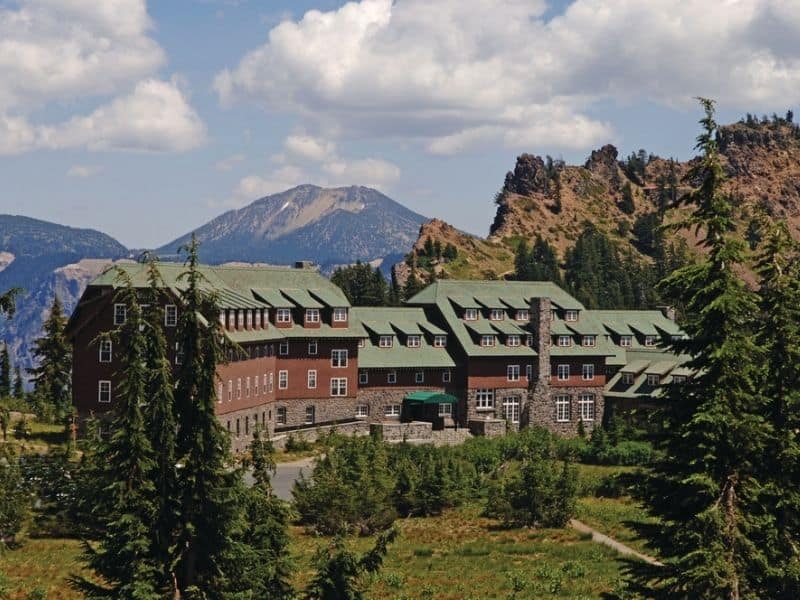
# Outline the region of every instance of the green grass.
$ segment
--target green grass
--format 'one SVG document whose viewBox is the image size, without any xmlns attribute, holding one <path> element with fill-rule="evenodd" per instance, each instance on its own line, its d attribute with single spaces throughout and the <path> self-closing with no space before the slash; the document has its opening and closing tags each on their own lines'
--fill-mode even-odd
<svg viewBox="0 0 800 600">
<path fill-rule="evenodd" d="M 634 527 L 635 523 L 654 524 L 656 520 L 648 516 L 643 507 L 630 498 L 616 498 L 618 499 L 585 497 L 578 500 L 577 509 L 577 518 L 595 529 L 644 554 L 653 555 L 654 553 L 638 535 Z"/>
<path fill-rule="evenodd" d="M 72 539 L 34 538 L 24 540 L 21 546 L 15 549 L 6 551 L 0 556 L 0 570 L 7 579 L 6 586 L 9 600 L 25 600 L 32 591 L 40 589 L 46 593 L 47 600 L 70 600 L 84 597 L 69 587 L 67 580 L 71 575 L 86 574 L 79 561 L 81 550 L 80 541 Z"/>
</svg>

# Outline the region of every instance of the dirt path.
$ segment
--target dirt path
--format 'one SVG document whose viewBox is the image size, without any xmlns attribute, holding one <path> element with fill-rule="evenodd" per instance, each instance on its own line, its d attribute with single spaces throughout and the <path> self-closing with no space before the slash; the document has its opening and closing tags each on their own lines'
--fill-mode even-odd
<svg viewBox="0 0 800 600">
<path fill-rule="evenodd" d="M 608 546 L 621 554 L 635 557 L 650 564 L 658 566 L 664 566 L 659 561 L 652 557 L 641 553 L 604 534 L 601 533 L 582 522 L 575 519 L 571 519 L 569 525 L 578 532 L 591 534 L 593 541 Z"/>
</svg>

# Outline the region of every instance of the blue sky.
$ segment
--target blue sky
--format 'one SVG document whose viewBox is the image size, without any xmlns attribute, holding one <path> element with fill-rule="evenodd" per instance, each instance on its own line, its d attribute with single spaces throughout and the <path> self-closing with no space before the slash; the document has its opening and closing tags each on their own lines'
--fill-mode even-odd
<svg viewBox="0 0 800 600">
<path fill-rule="evenodd" d="M 348 4 L 332 1 L 184 0 L 180 1 L 105 0 L 101 8 L 88 0 L 0 0 L 0 179 L 4 182 L 0 211 L 106 231 L 130 247 L 160 246 L 222 212 L 299 183 L 372 185 L 421 214 L 444 219 L 465 230 L 485 236 L 494 213 L 492 199 L 520 152 L 561 156 L 569 162 L 582 162 L 592 149 L 610 141 L 623 155 L 642 147 L 659 155 L 690 157 L 699 112 L 691 97 L 703 94 L 719 99 L 719 121 L 733 121 L 745 112 L 772 113 L 796 106 L 800 89 L 800 17 L 794 0 L 579 0 L 555 2 L 540 0 L 364 0 Z"/>
</svg>

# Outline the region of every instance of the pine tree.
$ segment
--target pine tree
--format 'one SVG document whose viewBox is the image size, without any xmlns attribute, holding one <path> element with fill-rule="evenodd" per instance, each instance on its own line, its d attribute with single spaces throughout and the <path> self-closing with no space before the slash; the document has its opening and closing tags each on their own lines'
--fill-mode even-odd
<svg viewBox="0 0 800 600">
<path fill-rule="evenodd" d="M 620 204 L 620 209 L 625 213 L 630 215 L 635 212 L 635 206 L 633 190 L 630 182 L 626 182 L 622 190 L 622 200 Z"/>
<path fill-rule="evenodd" d="M 761 458 L 767 446 L 764 407 L 757 390 L 760 348 L 754 343 L 754 315 L 758 314 L 756 300 L 735 272 L 743 260 L 743 245 L 730 234 L 734 230 L 730 198 L 721 191 L 724 176 L 717 145 L 713 101 L 701 100 L 705 113 L 697 146 L 702 153 L 686 179 L 702 183 L 682 200 L 695 210 L 680 226 L 699 232 L 708 256 L 701 262 L 678 269 L 660 284 L 661 291 L 669 298 L 678 299 L 686 308 L 687 317 L 683 325 L 688 338 L 671 342 L 672 351 L 692 356 L 687 365 L 696 374 L 686 382 L 666 387 L 663 409 L 657 418 L 665 425 L 661 448 L 664 458 L 656 463 L 638 491 L 651 514 L 660 520 L 658 530 L 652 532 L 651 543 L 664 563 L 663 567 L 632 566 L 632 587 L 655 598 L 722 598 L 765 597 L 758 593 L 758 581 L 763 580 L 768 559 L 756 541 L 762 536 L 764 510 L 757 502 L 762 490 Z"/>
<path fill-rule="evenodd" d="M 402 300 L 409 299 L 423 289 L 424 285 L 417 276 L 416 271 L 412 269 L 403 288 Z"/>
<path fill-rule="evenodd" d="M 352 305 L 357 306 L 382 306 L 387 303 L 388 287 L 385 279 L 378 268 L 373 269 L 368 263 L 358 262 L 354 265 L 337 268 L 331 276 L 331 281 L 336 285 L 341 288 Z"/>
<path fill-rule="evenodd" d="M 563 282 L 555 248 L 544 239 L 541 235 L 537 236 L 530 254 L 531 264 L 530 269 L 531 279 L 538 281 L 550 281 L 555 283 L 560 286 L 563 286 Z"/>
<path fill-rule="evenodd" d="M 515 271 L 515 279 L 519 281 L 531 281 L 530 266 L 531 258 L 526 241 L 524 239 L 519 241 L 515 251 L 514 261 Z"/>
<path fill-rule="evenodd" d="M 12 386 L 11 373 L 11 367 L 9 354 L 7 344 L 4 343 L 2 349 L 0 349 L 0 397 L 7 397 L 11 395 Z"/>
<path fill-rule="evenodd" d="M 33 354 L 38 361 L 38 366 L 30 371 L 33 375 L 35 402 L 40 412 L 45 414 L 52 410 L 54 417 L 60 421 L 64 419 L 72 412 L 71 385 L 71 376 L 72 354 L 71 346 L 65 336 L 66 319 L 59 298 L 55 295 L 48 317 L 43 326 L 43 336 L 34 341 Z"/>
<path fill-rule="evenodd" d="M 24 393 L 24 382 L 22 376 L 20 365 L 16 365 L 14 371 L 14 382 L 12 391 L 12 395 L 16 398 L 23 398 L 25 394 Z"/>
</svg>

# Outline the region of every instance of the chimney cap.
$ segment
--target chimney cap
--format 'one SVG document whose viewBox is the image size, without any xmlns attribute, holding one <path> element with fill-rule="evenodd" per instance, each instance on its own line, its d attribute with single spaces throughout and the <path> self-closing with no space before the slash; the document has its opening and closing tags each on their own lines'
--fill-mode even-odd
<svg viewBox="0 0 800 600">
<path fill-rule="evenodd" d="M 310 260 L 299 260 L 294 262 L 294 269 L 315 269 L 315 263 Z"/>
</svg>

